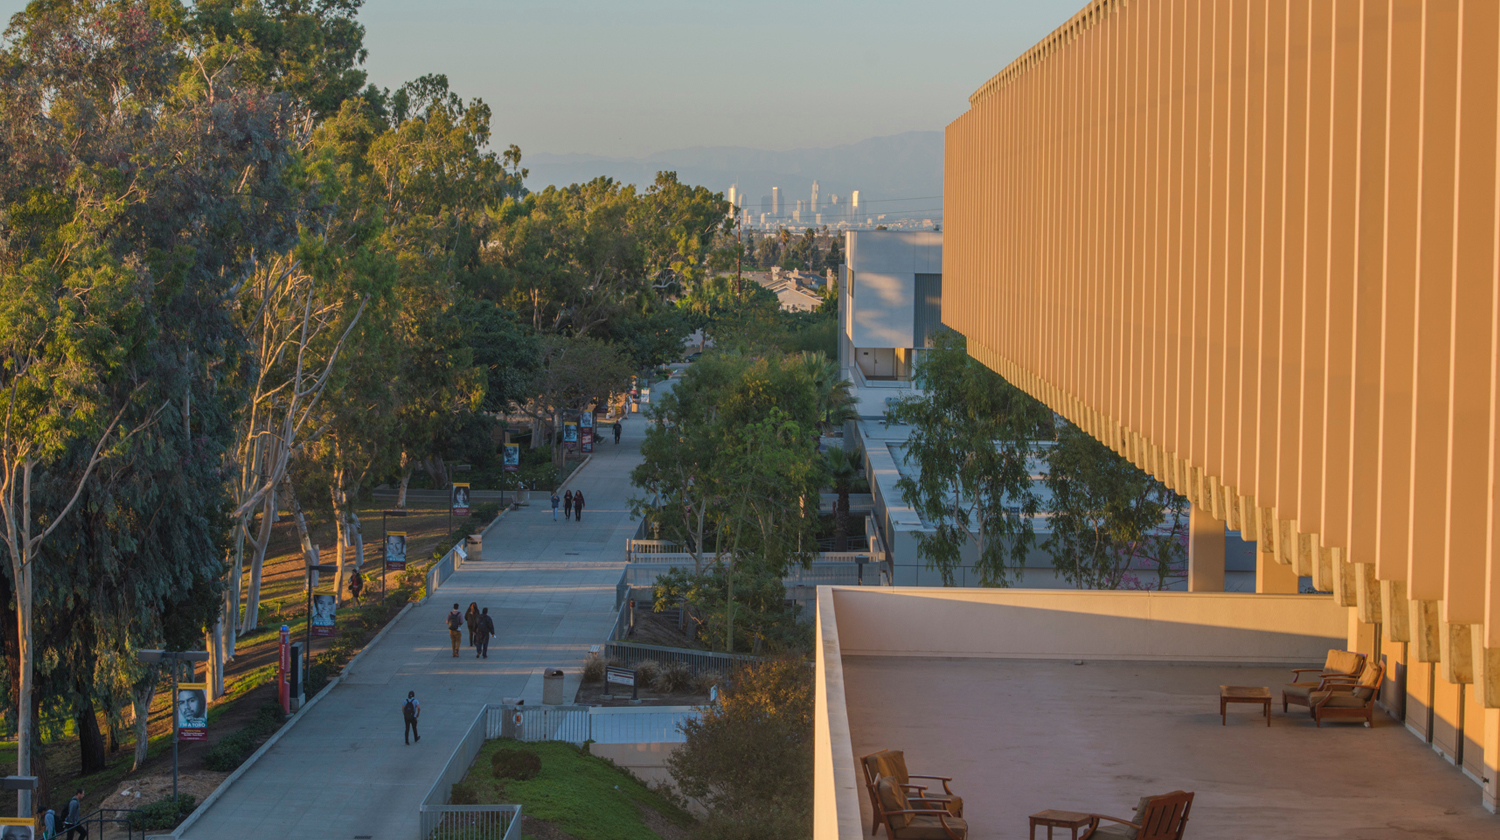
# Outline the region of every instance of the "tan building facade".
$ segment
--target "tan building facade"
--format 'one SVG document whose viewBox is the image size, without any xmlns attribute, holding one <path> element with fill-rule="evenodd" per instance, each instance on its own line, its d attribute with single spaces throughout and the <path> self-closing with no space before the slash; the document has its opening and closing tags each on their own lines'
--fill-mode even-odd
<svg viewBox="0 0 1500 840">
<path fill-rule="evenodd" d="M 1410 728 L 1479 780 L 1500 743 L 1500 514 L 1495 489 L 1500 421 L 1500 165 L 1500 2 L 1481 0 L 1097 0 L 973 93 L 969 110 L 946 129 L 943 322 L 968 336 L 970 353 L 1257 543 L 1266 591 L 1281 591 L 1300 574 L 1355 613 L 1349 643 L 1385 658 L 1403 690 L 1389 705 Z"/>
</svg>

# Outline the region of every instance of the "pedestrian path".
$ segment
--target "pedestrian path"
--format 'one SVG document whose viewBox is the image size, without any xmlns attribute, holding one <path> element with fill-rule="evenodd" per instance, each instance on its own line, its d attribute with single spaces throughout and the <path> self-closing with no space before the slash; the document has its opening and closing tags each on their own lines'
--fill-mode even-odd
<svg viewBox="0 0 1500 840">
<path fill-rule="evenodd" d="M 487 533 L 480 557 L 465 563 L 424 603 L 408 611 L 377 644 L 370 646 L 348 674 L 182 835 L 193 840 L 239 837 L 414 839 L 419 831 L 417 808 L 482 705 L 520 696 L 530 705 L 541 702 L 541 669 L 552 666 L 567 669 L 567 697 L 577 688 L 577 670 L 590 645 L 601 643 L 615 620 L 615 590 L 624 562 L 624 545 L 637 526 L 629 517 L 629 472 L 638 462 L 645 421 L 635 414 L 625 421 L 623 442 L 597 444 L 595 456 L 569 484 L 588 500 L 581 521 L 554 521 L 546 499 L 533 497 L 530 506 L 513 511 Z M 488 606 L 498 628 L 487 659 L 477 660 L 471 647 L 453 659 L 444 617 L 454 603 Z M 400 706 L 408 690 L 415 690 L 422 704 L 421 744 L 403 745 Z"/>
</svg>

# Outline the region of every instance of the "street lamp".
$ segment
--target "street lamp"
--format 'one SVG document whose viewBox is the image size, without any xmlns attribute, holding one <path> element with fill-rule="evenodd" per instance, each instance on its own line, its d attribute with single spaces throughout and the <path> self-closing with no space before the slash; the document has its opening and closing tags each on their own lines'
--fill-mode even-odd
<svg viewBox="0 0 1500 840">
<path fill-rule="evenodd" d="M 186 651 L 140 650 L 137 655 L 140 662 L 150 664 L 171 663 L 172 683 L 170 714 L 172 721 L 173 789 L 173 801 L 175 807 L 178 797 L 178 735 L 177 694 L 178 676 L 176 663 L 183 661 L 193 662 L 209 660 L 210 654 L 206 651 Z"/>
</svg>

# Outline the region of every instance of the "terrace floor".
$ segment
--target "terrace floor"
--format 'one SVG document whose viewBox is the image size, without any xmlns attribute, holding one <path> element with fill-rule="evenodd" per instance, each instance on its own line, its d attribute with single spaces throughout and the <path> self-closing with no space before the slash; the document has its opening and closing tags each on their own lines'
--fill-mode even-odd
<svg viewBox="0 0 1500 840">
<path fill-rule="evenodd" d="M 846 656 L 842 660 L 847 709 L 855 758 L 885 748 L 904 749 L 911 772 L 952 776 L 975 840 L 1026 837 L 1029 814 L 1050 808 L 1100 813 L 1128 819 L 1139 796 L 1181 789 L 1197 792 L 1185 838 L 1468 838 L 1500 835 L 1500 819 L 1482 809 L 1480 787 L 1381 711 L 1372 730 L 1355 721 L 1335 721 L 1317 729 L 1303 708 L 1281 713 L 1279 687 L 1291 674 L 1282 668 L 1092 661 L 1077 667 L 1069 661 Z M 1269 729 L 1256 705 L 1230 705 L 1227 727 L 1220 724 L 1217 697 L 1219 684 L 1272 686 L 1275 699 Z M 872 814 L 859 777 L 862 824 L 869 830 Z"/>
</svg>

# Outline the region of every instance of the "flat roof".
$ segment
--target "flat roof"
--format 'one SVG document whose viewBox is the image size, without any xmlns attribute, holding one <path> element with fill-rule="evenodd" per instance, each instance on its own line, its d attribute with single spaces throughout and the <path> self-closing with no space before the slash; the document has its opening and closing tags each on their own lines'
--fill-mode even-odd
<svg viewBox="0 0 1500 840">
<path fill-rule="evenodd" d="M 1316 727 L 1303 707 L 1281 712 L 1279 687 L 1291 677 L 1287 668 L 1176 664 L 1159 662 L 1046 660 L 843 656 L 844 693 L 855 759 L 883 748 L 904 749 L 911 773 L 952 776 L 954 793 L 963 797 L 972 838 L 1025 837 L 1030 813 L 1053 809 L 1099 813 L 1129 819 L 1139 797 L 1180 789 L 1196 792 L 1186 837 L 1247 838 L 1472 838 L 1494 834 L 1498 821 L 1481 806 L 1476 784 L 1377 708 L 1374 729 L 1344 719 Z M 1275 700 L 1269 729 L 1256 705 L 1230 705 L 1227 726 L 1221 725 L 1217 699 L 1219 684 L 1271 686 Z M 861 821 L 868 832 L 873 815 L 859 775 Z"/>
</svg>

